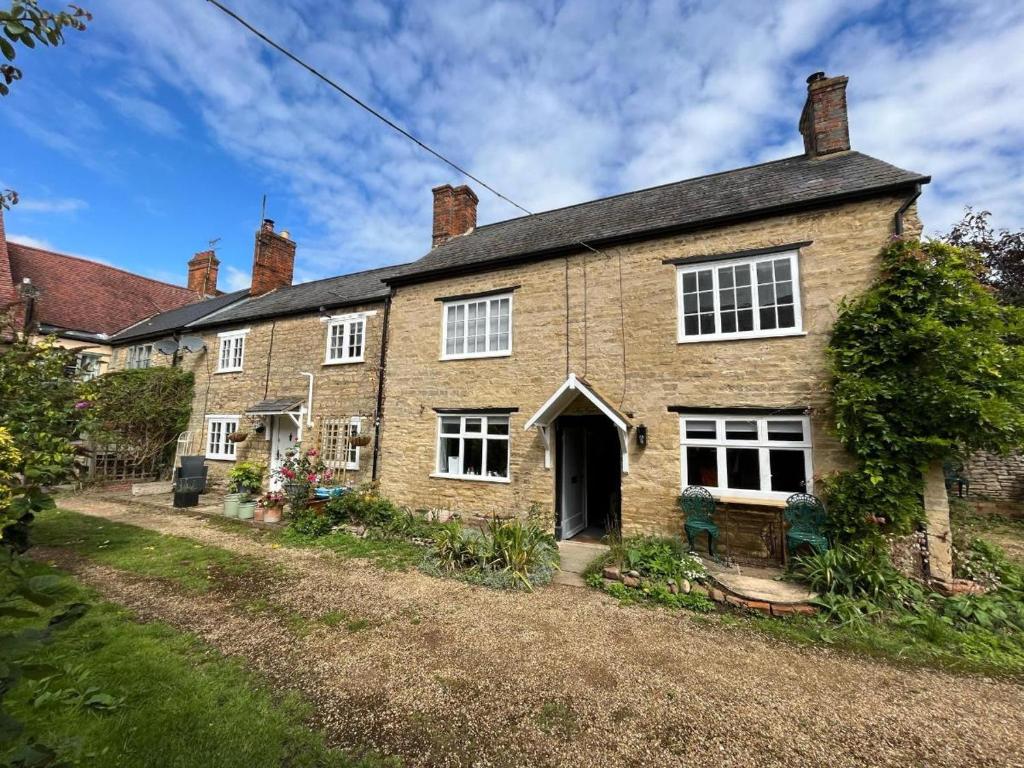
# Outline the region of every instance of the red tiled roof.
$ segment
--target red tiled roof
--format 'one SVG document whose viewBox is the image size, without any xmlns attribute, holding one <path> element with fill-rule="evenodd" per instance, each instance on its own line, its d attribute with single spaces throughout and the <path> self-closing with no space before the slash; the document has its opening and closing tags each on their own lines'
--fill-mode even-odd
<svg viewBox="0 0 1024 768">
<path fill-rule="evenodd" d="M 26 277 L 41 291 L 35 305 L 34 319 L 41 324 L 61 329 L 95 333 L 112 334 L 152 315 L 197 301 L 200 297 L 186 288 L 151 279 L 113 267 L 84 259 L 48 251 L 8 241 L 7 246 L 11 276 L 15 287 Z"/>
</svg>

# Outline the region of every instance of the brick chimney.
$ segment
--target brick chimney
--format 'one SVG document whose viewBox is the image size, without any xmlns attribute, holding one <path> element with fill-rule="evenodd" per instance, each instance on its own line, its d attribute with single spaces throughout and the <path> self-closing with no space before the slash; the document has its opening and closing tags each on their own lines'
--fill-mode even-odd
<svg viewBox="0 0 1024 768">
<path fill-rule="evenodd" d="M 293 276 L 296 245 L 289 237 L 287 232 L 275 233 L 273 220 L 265 219 L 256 235 L 250 295 L 255 296 L 261 295 L 273 290 L 291 285 Z"/>
<path fill-rule="evenodd" d="M 850 149 L 846 94 L 848 78 L 844 76 L 827 77 L 824 72 L 816 72 L 807 78 L 807 97 L 800 120 L 799 129 L 804 138 L 805 154 L 809 157 L 816 157 Z"/>
<path fill-rule="evenodd" d="M 446 184 L 433 188 L 433 222 L 432 247 L 435 247 L 455 237 L 467 234 L 476 227 L 478 197 L 468 185 L 462 185 L 454 188 L 450 185 Z"/>
<path fill-rule="evenodd" d="M 208 250 L 196 253 L 188 263 L 188 279 L 187 288 L 201 297 L 211 297 L 217 295 L 217 282 L 219 262 L 213 250 Z"/>
</svg>

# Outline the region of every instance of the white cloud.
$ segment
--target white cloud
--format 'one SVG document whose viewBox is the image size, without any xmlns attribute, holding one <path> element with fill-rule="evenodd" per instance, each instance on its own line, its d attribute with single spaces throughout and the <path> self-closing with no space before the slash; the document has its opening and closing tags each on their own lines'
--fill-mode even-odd
<svg viewBox="0 0 1024 768">
<path fill-rule="evenodd" d="M 296 0 L 285 7 L 269 0 L 236 0 L 235 9 L 387 114 L 533 211 L 800 152 L 797 124 L 807 75 L 816 68 L 849 75 L 853 147 L 936 178 L 921 201 L 929 231 L 948 229 L 965 203 L 988 207 L 1002 226 L 1024 226 L 1024 121 L 1019 120 L 1024 94 L 1024 10 L 1009 1 L 983 4 L 913 1 L 900 5 L 794 0 L 774 4 L 646 1 L 600 4 L 579 0 L 498 3 L 482 0 L 403 4 L 365 0 L 346 6 Z M 299 68 L 268 49 L 209 4 L 98 0 L 109 26 L 107 45 L 135 80 L 111 99 L 158 134 L 175 135 L 181 122 L 150 98 L 156 87 L 178 89 L 223 150 L 282 179 L 317 234 L 295 233 L 301 244 L 296 274 L 314 277 L 416 258 L 429 247 L 430 186 L 461 181 L 453 170 L 428 156 Z M 517 211 L 479 189 L 481 223 L 517 215 Z M 227 269 L 227 285 L 248 285 L 248 275 Z"/>
<path fill-rule="evenodd" d="M 20 244 L 29 247 L 61 254 L 67 256 L 84 259 L 109 266 L 113 266 L 109 261 L 91 256 L 65 250 L 60 248 L 47 239 L 18 233 L 8 233 L 6 237 L 8 241 Z"/>
<path fill-rule="evenodd" d="M 89 206 L 86 201 L 76 198 L 39 198 L 25 196 L 18 203 L 18 212 L 49 213 L 69 213 L 85 209 Z"/>
<path fill-rule="evenodd" d="M 251 281 L 251 277 L 249 273 L 230 265 L 220 272 L 218 279 L 218 289 L 228 292 L 231 292 L 250 287 Z"/>
<path fill-rule="evenodd" d="M 169 138 L 178 136 L 181 132 L 182 128 L 181 124 L 174 115 L 158 103 L 139 95 L 126 92 L 122 90 L 102 90 L 101 95 L 110 103 L 125 117 L 139 124 L 146 129 L 158 135 Z"/>
</svg>

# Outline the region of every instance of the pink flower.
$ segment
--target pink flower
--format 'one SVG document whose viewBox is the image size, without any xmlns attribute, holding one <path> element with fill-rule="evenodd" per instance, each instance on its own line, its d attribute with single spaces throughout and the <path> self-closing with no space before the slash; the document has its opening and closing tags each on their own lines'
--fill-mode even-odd
<svg viewBox="0 0 1024 768">
<path fill-rule="evenodd" d="M 77 410 L 87 409 L 91 407 L 91 403 L 88 401 L 82 400 L 84 401 L 77 401 L 74 407 Z"/>
<path fill-rule="evenodd" d="M 318 456 L 318 451 L 315 449 L 309 449 L 306 455 L 310 457 L 314 457 Z"/>
<path fill-rule="evenodd" d="M 294 479 L 296 473 L 290 469 L 286 468 L 281 468 L 281 474 L 290 479 Z"/>
<path fill-rule="evenodd" d="M 312 483 L 316 482 L 316 474 L 314 473 L 309 473 L 306 478 L 308 482 Z"/>
</svg>

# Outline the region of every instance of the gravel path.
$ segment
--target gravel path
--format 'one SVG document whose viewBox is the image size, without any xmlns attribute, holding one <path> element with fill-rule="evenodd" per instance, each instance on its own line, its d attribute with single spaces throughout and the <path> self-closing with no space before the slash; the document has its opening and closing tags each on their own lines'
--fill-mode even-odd
<svg viewBox="0 0 1024 768">
<path fill-rule="evenodd" d="M 590 590 L 554 585 L 533 594 L 500 593 L 410 572 L 390 573 L 325 552 L 276 548 L 212 526 L 189 514 L 147 510 L 83 495 L 61 500 L 65 508 L 259 556 L 283 567 L 271 583 L 265 575 L 233 583 L 199 599 L 152 581 L 87 562 L 62 549 L 39 554 L 73 571 L 112 600 L 132 608 L 142 620 L 160 620 L 193 632 L 227 653 L 238 655 L 282 686 L 299 689 L 316 704 L 317 722 L 335 745 L 399 755 L 411 766 L 458 766 L 1024 766 L 1024 688 L 1011 683 L 896 667 L 820 650 L 796 649 L 702 617 L 620 605 Z"/>
</svg>

